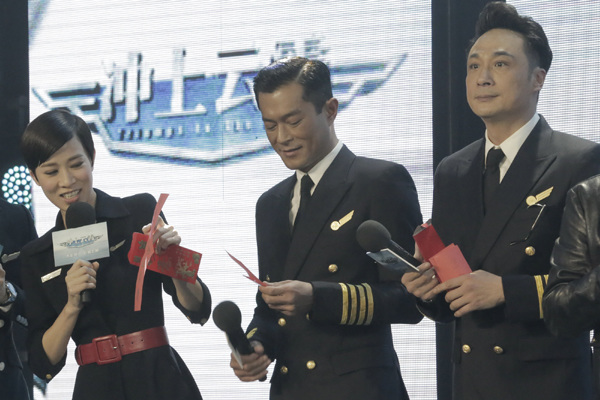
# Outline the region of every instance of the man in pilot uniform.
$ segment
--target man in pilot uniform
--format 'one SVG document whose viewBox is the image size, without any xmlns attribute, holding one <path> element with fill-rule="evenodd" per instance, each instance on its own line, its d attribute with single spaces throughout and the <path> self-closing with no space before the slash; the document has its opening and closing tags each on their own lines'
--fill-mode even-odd
<svg viewBox="0 0 600 400">
<path fill-rule="evenodd" d="M 254 90 L 269 141 L 286 166 L 296 172 L 263 194 L 258 201 L 256 209 L 256 226 L 260 279 L 271 283 L 259 289 L 254 317 L 247 330 L 255 352 L 242 358 L 243 369 L 233 357 L 230 364 L 241 381 L 252 381 L 264 378 L 272 359 L 276 359 L 270 394 L 271 399 L 408 399 L 392 340 L 390 323 L 417 323 L 423 318 L 415 306 L 415 299 L 397 282 L 382 282 L 377 266 L 360 247 L 355 237 L 357 228 L 364 220 L 375 219 L 388 228 L 394 240 L 407 249 L 413 249 L 412 230 L 422 221 L 416 191 L 412 178 L 403 166 L 393 163 L 356 156 L 336 138 L 334 123 L 338 109 L 338 101 L 332 94 L 329 69 L 322 62 L 296 57 L 278 61 L 262 69 L 255 78 Z"/>
<path fill-rule="evenodd" d="M 541 303 L 550 265 L 549 258 L 558 234 L 567 191 L 578 182 L 599 172 L 600 148 L 597 144 L 553 130 L 536 111 L 539 95 L 552 59 L 552 53 L 542 27 L 530 18 L 519 15 L 514 7 L 503 2 L 488 3 L 480 15 L 467 59 L 466 97 L 473 112 L 482 118 L 486 127 L 485 137 L 442 160 L 435 173 L 432 222 L 446 246 L 454 242 L 461 249 L 473 272 L 439 284 L 429 263 L 422 264 L 423 274 L 409 273 L 401 278 L 408 290 L 420 298 L 418 306 L 425 315 L 437 321 L 453 321 L 455 328 L 452 360 L 454 368 L 454 399 L 514 399 L 592 399 L 590 365 L 582 355 L 590 352 L 586 338 L 570 339 L 553 337 L 544 325 Z"/>
</svg>

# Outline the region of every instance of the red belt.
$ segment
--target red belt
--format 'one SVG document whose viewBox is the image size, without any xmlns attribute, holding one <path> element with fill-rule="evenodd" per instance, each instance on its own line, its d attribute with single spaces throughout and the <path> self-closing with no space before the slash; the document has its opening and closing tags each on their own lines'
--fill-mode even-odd
<svg viewBox="0 0 600 400">
<path fill-rule="evenodd" d="M 168 345 L 169 343 L 165 328 L 161 326 L 127 334 L 117 337 L 115 334 L 94 338 L 91 343 L 77 346 L 75 354 L 76 361 L 80 366 L 93 363 L 101 365 L 117 362 L 121 360 L 122 356 L 141 351 L 157 347 Z"/>
</svg>

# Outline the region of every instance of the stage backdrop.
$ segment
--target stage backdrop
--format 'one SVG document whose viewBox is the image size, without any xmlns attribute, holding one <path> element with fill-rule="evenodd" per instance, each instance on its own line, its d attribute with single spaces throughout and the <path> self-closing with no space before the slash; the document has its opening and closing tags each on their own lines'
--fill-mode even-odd
<svg viewBox="0 0 600 400">
<path fill-rule="evenodd" d="M 211 289 L 214 304 L 231 299 L 242 309 L 244 327 L 253 313 L 256 286 L 243 277 L 243 271 L 226 256 L 227 250 L 257 271 L 254 219 L 255 202 L 262 193 L 292 173 L 269 147 L 252 95 L 252 79 L 258 69 L 283 56 L 300 55 L 325 60 L 333 70 L 334 92 L 342 107 L 335 124 L 339 138 L 357 154 L 403 163 L 416 181 L 424 216 L 429 217 L 432 191 L 431 130 L 430 1 L 364 0 L 177 1 L 135 0 L 30 0 L 30 74 L 32 118 L 49 109 L 63 107 L 84 117 L 93 129 L 97 153 L 94 171 L 95 186 L 117 197 L 140 192 L 170 193 L 163 212 L 183 236 L 183 245 L 203 253 L 199 274 Z M 191 369 L 205 399 L 266 399 L 269 383 L 240 383 L 229 368 L 229 352 L 223 333 L 210 321 L 203 327 L 192 325 L 168 301 L 166 323 L 171 341 Z M 395 326 L 395 343 L 407 389 L 414 400 L 435 398 L 435 347 L 433 323 L 426 321 L 416 326 Z M 70 399 L 76 371 L 71 345 L 66 367 L 48 386 L 48 399 Z M 41 234 L 52 226 L 57 210 L 35 189 L 33 206 Z"/>
<path fill-rule="evenodd" d="M 243 277 L 242 271 L 224 254 L 227 249 L 257 271 L 254 235 L 254 204 L 260 194 L 291 173 L 268 147 L 251 92 L 251 79 L 259 68 L 286 54 L 323 58 L 332 67 L 336 95 L 343 106 L 335 125 L 339 136 L 356 154 L 396 161 L 405 165 L 416 181 L 425 219 L 430 215 L 432 189 L 431 144 L 430 1 L 361 0 L 270 0 L 237 2 L 226 0 L 181 1 L 83 0 L 30 0 L 30 50 L 31 118 L 51 108 L 64 107 L 83 116 L 94 129 L 97 153 L 94 185 L 114 195 L 123 196 L 139 192 L 171 193 L 163 211 L 182 234 L 184 245 L 203 253 L 200 275 L 212 290 L 214 305 L 229 298 L 241 306 L 244 325 L 252 315 L 255 287 Z M 541 95 L 539 109 L 553 127 L 600 142 L 600 107 L 598 102 L 600 45 L 600 2 L 593 0 L 514 0 L 512 4 L 544 25 L 555 57 Z M 223 335 L 210 320 L 204 327 L 192 326 L 167 302 L 167 326 L 172 343 L 185 359 L 206 399 L 266 399 L 268 383 L 239 383 L 228 368 L 229 354 Z M 409 393 L 413 399 L 435 399 L 434 325 L 426 320 L 417 326 L 394 327 L 396 347 Z M 48 386 L 48 399 L 70 399 L 76 366 L 71 354 L 65 368 Z M 39 190 L 34 190 L 34 209 L 40 234 L 51 228 L 56 212 Z"/>
<path fill-rule="evenodd" d="M 541 93 L 538 110 L 553 128 L 595 141 L 600 143 L 600 69 L 598 62 L 600 55 L 600 1 L 594 0 L 511 0 L 507 2 L 516 7 L 520 13 L 531 16 L 543 26 L 552 49 L 554 58 Z"/>
</svg>

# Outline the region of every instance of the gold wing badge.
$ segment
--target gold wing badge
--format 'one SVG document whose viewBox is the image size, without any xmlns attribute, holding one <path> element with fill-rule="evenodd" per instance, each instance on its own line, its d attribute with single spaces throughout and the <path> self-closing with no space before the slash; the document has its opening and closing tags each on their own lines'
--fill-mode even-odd
<svg viewBox="0 0 600 400">
<path fill-rule="evenodd" d="M 125 240 L 124 240 L 120 242 L 115 245 L 110 247 L 109 250 L 110 252 L 114 252 L 115 251 L 122 246 L 125 242 Z"/>
<path fill-rule="evenodd" d="M 255 334 L 257 332 L 257 328 L 252 329 L 250 332 L 249 331 L 246 335 L 247 339 L 251 339 Z"/>
<path fill-rule="evenodd" d="M 531 206 L 549 197 L 553 190 L 553 186 L 549 188 L 540 193 L 535 196 L 532 195 L 527 197 L 526 202 L 527 206 Z"/>
<path fill-rule="evenodd" d="M 342 226 L 351 220 L 353 216 L 354 212 L 354 210 L 353 210 L 343 217 L 338 221 L 333 221 L 330 226 L 331 230 L 335 231 L 339 230 L 341 226 Z"/>
</svg>

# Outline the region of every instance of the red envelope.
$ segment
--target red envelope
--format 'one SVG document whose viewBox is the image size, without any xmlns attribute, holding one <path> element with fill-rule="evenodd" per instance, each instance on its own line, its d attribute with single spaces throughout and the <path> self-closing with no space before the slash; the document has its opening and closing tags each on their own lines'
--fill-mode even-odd
<svg viewBox="0 0 600 400">
<path fill-rule="evenodd" d="M 446 247 L 437 233 L 434 227 L 429 222 L 421 225 L 422 229 L 417 232 L 413 236 L 418 247 L 425 260 L 431 263 L 436 272 L 437 279 L 441 282 L 472 272 L 472 271 L 458 246 L 452 244 Z"/>
<path fill-rule="evenodd" d="M 451 244 L 430 258 L 429 261 L 434 268 L 439 281 L 444 282 L 448 280 L 462 275 L 472 273 L 471 269 L 468 264 L 458 246 Z"/>
<path fill-rule="evenodd" d="M 164 253 L 160 254 L 153 254 L 148 264 L 148 269 L 193 284 L 196 280 L 202 254 L 180 246 L 173 245 L 168 247 Z M 148 236 L 138 232 L 134 232 L 132 240 L 132 244 L 128 256 L 129 262 L 133 265 L 140 266 L 141 259 L 144 254 Z"/>
</svg>

